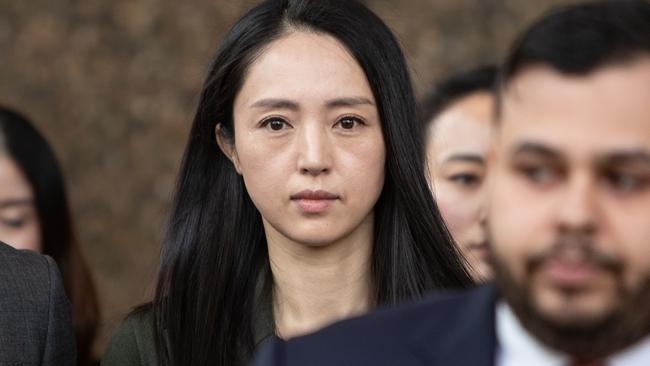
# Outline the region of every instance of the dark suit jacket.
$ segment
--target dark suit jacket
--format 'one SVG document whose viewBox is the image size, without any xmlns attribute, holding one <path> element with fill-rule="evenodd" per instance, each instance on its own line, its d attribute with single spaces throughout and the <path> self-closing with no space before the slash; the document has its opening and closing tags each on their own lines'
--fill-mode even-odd
<svg viewBox="0 0 650 366">
<path fill-rule="evenodd" d="M 494 364 L 496 344 L 495 325 L 495 312 L 496 292 L 492 286 L 486 285 L 467 291 L 450 294 L 435 295 L 417 303 L 372 313 L 362 317 L 340 322 L 311 335 L 284 341 L 275 338 L 257 353 L 254 366 L 345 366 L 358 365 L 389 366 L 490 366 Z"/>
<path fill-rule="evenodd" d="M 34 252 L 18 250 L 0 242 L 0 365 L 5 366 L 58 365 L 65 366 L 75 364 L 75 342 L 72 326 L 69 304 L 63 289 L 59 272 L 55 263 L 51 258 Z"/>
</svg>

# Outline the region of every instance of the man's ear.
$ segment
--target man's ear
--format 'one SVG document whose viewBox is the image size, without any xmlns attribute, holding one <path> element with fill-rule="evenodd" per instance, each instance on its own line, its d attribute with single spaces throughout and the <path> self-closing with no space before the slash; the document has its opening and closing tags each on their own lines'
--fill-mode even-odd
<svg viewBox="0 0 650 366">
<path fill-rule="evenodd" d="M 232 138 L 225 136 L 224 132 L 220 123 L 216 123 L 215 130 L 216 141 L 218 145 L 221 150 L 228 158 L 232 162 L 235 169 L 237 173 L 241 175 L 241 169 L 234 142 L 234 137 Z"/>
</svg>

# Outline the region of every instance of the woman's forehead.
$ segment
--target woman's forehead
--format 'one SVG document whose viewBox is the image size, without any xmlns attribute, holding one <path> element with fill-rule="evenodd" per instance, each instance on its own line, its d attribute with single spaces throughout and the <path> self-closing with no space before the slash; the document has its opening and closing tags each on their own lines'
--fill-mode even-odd
<svg viewBox="0 0 650 366">
<path fill-rule="evenodd" d="M 24 199 L 31 199 L 32 195 L 32 190 L 29 183 L 15 162 L 8 155 L 0 153 L 0 201 L 7 199 L 15 199 L 19 198 Z"/>
<path fill-rule="evenodd" d="M 306 99 L 326 100 L 345 97 L 363 97 L 374 101 L 374 97 L 362 68 L 348 51 L 343 44 L 331 36 L 319 33 L 295 31 L 271 43 L 249 68 L 242 87 L 235 101 L 235 106 L 246 107 L 260 99 L 281 98 L 297 100 Z"/>
</svg>

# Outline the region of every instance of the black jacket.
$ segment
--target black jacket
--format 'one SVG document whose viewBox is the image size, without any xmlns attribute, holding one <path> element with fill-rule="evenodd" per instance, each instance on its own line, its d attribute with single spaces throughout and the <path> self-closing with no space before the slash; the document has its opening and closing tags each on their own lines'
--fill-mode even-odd
<svg viewBox="0 0 650 366">
<path fill-rule="evenodd" d="M 375 312 L 364 316 L 337 323 L 313 334 L 287 341 L 275 338 L 263 347 L 256 355 L 254 366 L 350 366 L 354 365 L 395 366 L 490 366 L 494 364 L 496 347 L 495 316 L 496 291 L 490 284 L 470 290 L 454 293 L 433 295 L 417 303 Z"/>
<path fill-rule="evenodd" d="M 16 250 L 0 241 L 0 365 L 16 365 L 71 366 L 75 364 L 75 341 L 71 319 L 70 306 L 65 294 L 59 272 L 55 263 L 50 257 L 24 250 Z"/>
</svg>

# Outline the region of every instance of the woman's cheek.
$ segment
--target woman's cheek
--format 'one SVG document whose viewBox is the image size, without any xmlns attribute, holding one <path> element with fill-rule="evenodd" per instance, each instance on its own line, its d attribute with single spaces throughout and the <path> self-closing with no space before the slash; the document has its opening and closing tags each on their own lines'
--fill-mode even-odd
<svg viewBox="0 0 650 366">
<path fill-rule="evenodd" d="M 452 185 L 447 183 L 435 181 L 434 183 L 437 203 L 443 217 L 452 235 L 458 240 L 458 236 L 462 236 L 463 232 L 472 226 L 475 220 L 475 216 L 472 211 L 471 205 L 468 205 L 467 198 Z"/>
</svg>

